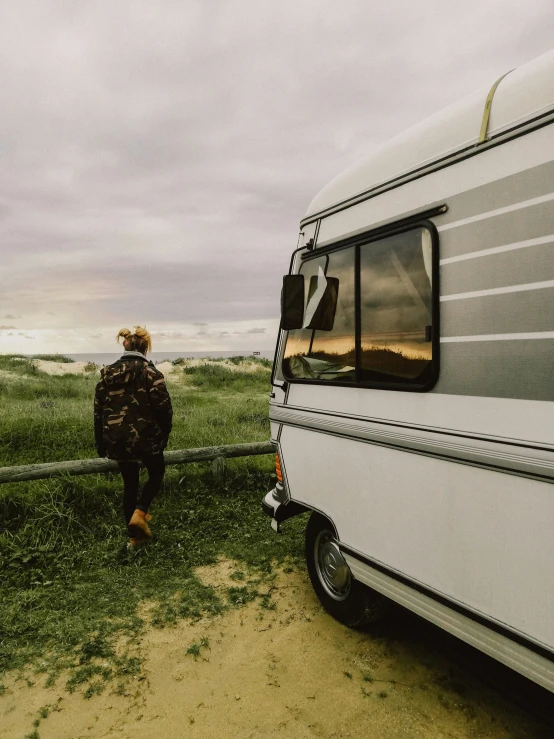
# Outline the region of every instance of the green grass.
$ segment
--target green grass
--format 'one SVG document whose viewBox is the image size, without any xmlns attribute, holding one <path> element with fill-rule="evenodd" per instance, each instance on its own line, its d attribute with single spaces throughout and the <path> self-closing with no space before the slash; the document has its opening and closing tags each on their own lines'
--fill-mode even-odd
<svg viewBox="0 0 554 739">
<path fill-rule="evenodd" d="M 139 633 L 147 622 L 161 628 L 182 618 L 198 618 L 259 597 L 266 608 L 272 605 L 255 587 L 240 582 L 223 597 L 196 577 L 194 568 L 214 562 L 221 556 L 240 561 L 235 580 L 243 580 L 248 572 L 270 573 L 274 562 L 302 557 L 303 517 L 290 521 L 281 537 L 275 536 L 260 506 L 261 498 L 274 484 L 273 457 L 266 456 L 229 460 L 224 483 L 213 481 L 209 463 L 168 466 L 164 489 L 152 507 L 155 541 L 141 552 L 128 551 L 121 509 L 121 480 L 118 474 L 91 475 L 0 485 L 0 559 L 2 575 L 0 590 L 0 672 L 28 665 L 49 675 L 52 682 L 63 667 L 69 669 L 68 689 L 80 689 L 90 698 L 111 679 L 120 683 L 140 670 L 140 663 L 134 654 L 116 649 L 116 644 Z M 94 457 L 92 402 L 97 376 L 47 376 L 33 370 L 29 364 L 0 356 L 0 399 L 3 411 L 0 421 L 0 466 Z M 203 371 L 179 375 L 178 381 L 168 384 L 174 405 L 174 426 L 169 449 L 266 440 L 269 436 L 268 410 L 269 370 L 261 361 L 257 372 L 221 384 L 221 375 Z M 139 607 L 144 600 L 154 604 L 146 618 Z M 249 373 L 222 369 L 229 375 Z"/>
<path fill-rule="evenodd" d="M 265 390 L 268 385 L 268 369 L 259 361 L 259 368 L 255 373 L 242 370 L 233 370 L 219 364 L 206 364 L 184 367 L 183 371 L 190 379 L 192 384 L 196 387 L 208 390 L 232 390 L 236 392 L 246 392 L 250 393 Z M 234 362 L 233 364 L 240 366 L 240 362 Z"/>
<path fill-rule="evenodd" d="M 202 648 L 209 649 L 209 641 L 207 637 L 202 637 L 198 643 L 194 643 L 189 646 L 186 652 L 187 655 L 192 655 L 196 661 L 199 656 L 201 656 L 201 652 Z"/>
<path fill-rule="evenodd" d="M 0 395 L 3 410 L 0 420 L 0 466 L 95 457 L 92 423 L 92 402 L 98 374 L 51 376 L 33 369 L 31 364 L 0 356 Z M 259 370 L 255 372 L 233 371 L 220 366 L 204 365 L 187 368 L 189 372 L 183 374 L 183 383 L 170 384 L 174 408 L 174 426 L 169 449 L 179 449 L 192 447 L 265 440 L 270 435 L 267 417 L 269 387 L 269 369 L 259 360 Z"/>
</svg>

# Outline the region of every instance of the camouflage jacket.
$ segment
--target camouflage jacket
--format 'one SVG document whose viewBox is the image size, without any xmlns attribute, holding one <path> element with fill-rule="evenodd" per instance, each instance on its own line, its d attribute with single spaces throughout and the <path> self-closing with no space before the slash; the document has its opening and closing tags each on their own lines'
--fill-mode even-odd
<svg viewBox="0 0 554 739">
<path fill-rule="evenodd" d="M 146 454 L 155 454 L 163 451 L 167 444 L 172 425 L 172 406 L 163 375 L 149 360 L 137 354 L 122 356 L 118 361 L 101 369 L 101 380 L 96 386 L 94 402 L 94 419 L 95 441 L 98 454 L 115 460 L 136 459 Z"/>
</svg>

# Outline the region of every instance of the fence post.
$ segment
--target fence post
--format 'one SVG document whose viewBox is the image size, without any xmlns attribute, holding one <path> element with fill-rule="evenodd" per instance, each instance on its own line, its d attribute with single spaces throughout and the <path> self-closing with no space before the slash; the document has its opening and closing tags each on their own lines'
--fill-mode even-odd
<svg viewBox="0 0 554 739">
<path fill-rule="evenodd" d="M 226 469 L 225 458 L 222 456 L 218 456 L 213 459 L 212 465 L 212 472 L 216 481 L 220 482 L 220 483 L 224 482 Z"/>
</svg>

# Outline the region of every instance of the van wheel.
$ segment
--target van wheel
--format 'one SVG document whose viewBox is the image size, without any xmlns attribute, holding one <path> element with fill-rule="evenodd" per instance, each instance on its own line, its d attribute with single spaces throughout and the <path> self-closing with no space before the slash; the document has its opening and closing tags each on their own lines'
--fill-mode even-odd
<svg viewBox="0 0 554 739">
<path fill-rule="evenodd" d="M 348 566 L 340 551 L 331 523 L 320 514 L 313 512 L 306 527 L 305 549 L 307 568 L 313 588 L 326 611 L 338 621 L 350 627 L 360 627 L 376 621 L 386 613 L 389 603 L 385 597 L 354 579 Z"/>
</svg>

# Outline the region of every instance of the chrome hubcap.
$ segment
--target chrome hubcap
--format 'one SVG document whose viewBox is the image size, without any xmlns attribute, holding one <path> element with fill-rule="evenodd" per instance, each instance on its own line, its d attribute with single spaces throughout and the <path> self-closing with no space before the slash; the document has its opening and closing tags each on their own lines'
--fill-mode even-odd
<svg viewBox="0 0 554 739">
<path fill-rule="evenodd" d="M 318 534 L 315 544 L 315 560 L 317 572 L 321 583 L 326 591 L 334 600 L 341 601 L 345 600 L 349 595 L 351 586 L 351 574 L 348 566 L 341 553 L 337 543 L 330 531 L 323 531 Z"/>
</svg>

